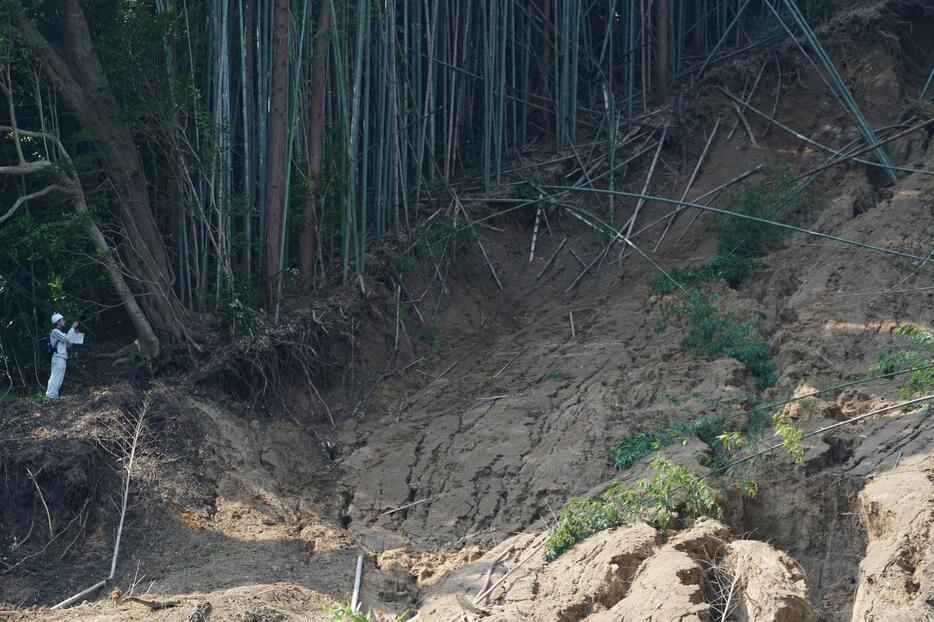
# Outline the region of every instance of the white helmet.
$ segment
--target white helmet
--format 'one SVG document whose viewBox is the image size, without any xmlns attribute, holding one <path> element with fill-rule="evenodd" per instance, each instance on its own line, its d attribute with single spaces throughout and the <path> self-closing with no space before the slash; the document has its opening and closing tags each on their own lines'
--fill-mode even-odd
<svg viewBox="0 0 934 622">
<path fill-rule="evenodd" d="M 51 318 L 51 321 L 53 325 L 57 324 L 60 320 L 64 319 L 64 316 L 58 313 L 54 313 Z"/>
</svg>

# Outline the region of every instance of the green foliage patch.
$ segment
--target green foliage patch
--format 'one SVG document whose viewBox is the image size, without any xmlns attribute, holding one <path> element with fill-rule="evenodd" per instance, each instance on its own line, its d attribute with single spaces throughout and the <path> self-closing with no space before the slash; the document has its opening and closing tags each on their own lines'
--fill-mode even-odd
<svg viewBox="0 0 934 622">
<path fill-rule="evenodd" d="M 711 359 L 723 357 L 733 358 L 743 363 L 756 379 L 757 387 L 763 389 L 772 386 L 777 381 L 774 372 L 777 364 L 770 358 L 771 347 L 765 339 L 758 317 L 743 318 L 734 310 L 717 308 L 716 297 L 689 289 L 686 293 L 676 293 L 659 299 L 663 304 L 664 315 L 658 327 L 659 331 L 664 330 L 670 321 L 676 321 L 685 327 L 686 331 L 682 339 L 682 347 L 698 356 Z"/>
<path fill-rule="evenodd" d="M 684 442 L 694 436 L 710 446 L 710 455 L 703 458 L 705 465 L 715 469 L 727 464 L 748 440 L 760 437 L 767 417 L 764 411 L 755 407 L 758 401 L 755 396 L 744 394 L 730 400 L 716 400 L 702 394 L 691 392 L 681 397 L 667 396 L 670 402 L 688 415 L 683 419 L 672 419 L 663 424 L 659 423 L 650 429 L 640 429 L 634 434 L 623 439 L 610 449 L 615 468 L 620 470 L 629 468 L 639 459 L 673 443 Z M 690 397 L 703 403 L 704 411 L 700 415 L 693 413 L 684 402 Z M 744 414 L 738 417 L 740 409 Z"/>
<path fill-rule="evenodd" d="M 785 230 L 763 223 L 728 216 L 724 216 L 711 224 L 718 241 L 716 256 L 706 264 L 671 270 L 671 279 L 661 276 L 652 283 L 652 292 L 657 295 L 668 295 L 676 292 L 678 288 L 672 279 L 684 286 L 692 286 L 716 280 L 723 280 L 735 289 L 761 264 L 759 258 L 768 251 L 778 248 L 787 234 Z M 773 218 L 777 207 L 783 208 L 789 215 L 786 220 L 788 224 L 803 225 L 813 219 L 817 203 L 813 195 L 806 189 L 795 194 L 786 200 L 782 200 L 793 188 L 788 165 L 778 164 L 766 170 L 774 178 L 766 184 L 747 184 L 725 198 L 725 210 L 762 218 Z"/>
<path fill-rule="evenodd" d="M 635 490 L 626 488 L 619 482 L 615 482 L 604 492 L 595 498 L 589 499 L 571 498 L 558 515 L 558 524 L 551 532 L 545 544 L 545 560 L 551 561 L 576 544 L 592 534 L 605 529 L 644 520 L 663 530 L 671 527 L 677 509 L 682 508 L 679 517 L 688 522 L 703 516 L 719 517 L 721 513 L 716 494 L 710 486 L 697 475 L 661 457 L 652 460 L 653 476 L 639 481 Z"/>
<path fill-rule="evenodd" d="M 915 325 L 907 324 L 895 328 L 892 333 L 907 340 L 906 344 L 881 354 L 871 369 L 872 373 L 890 373 L 904 369 L 924 368 L 911 372 L 904 377 L 899 389 L 899 395 L 906 399 L 934 392 L 934 332 L 925 330 Z"/>
</svg>

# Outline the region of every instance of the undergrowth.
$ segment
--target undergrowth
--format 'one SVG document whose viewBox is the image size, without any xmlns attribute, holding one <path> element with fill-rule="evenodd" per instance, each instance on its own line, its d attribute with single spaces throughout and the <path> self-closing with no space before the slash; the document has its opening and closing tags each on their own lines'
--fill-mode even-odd
<svg viewBox="0 0 934 622">
<path fill-rule="evenodd" d="M 687 329 L 682 339 L 682 348 L 699 356 L 712 359 L 724 357 L 733 358 L 744 364 L 754 376 L 759 390 L 771 387 L 777 381 L 774 372 L 777 364 L 770 358 L 771 345 L 765 340 L 758 317 L 742 318 L 735 310 L 717 308 L 716 297 L 693 289 L 655 298 L 662 303 L 663 317 L 658 326 L 659 331 L 664 330 L 670 321 L 675 320 Z"/>
<path fill-rule="evenodd" d="M 702 457 L 700 461 L 709 468 L 718 468 L 728 463 L 742 446 L 751 439 L 758 439 L 761 435 L 766 419 L 766 412 L 755 407 L 758 400 L 755 396 L 744 394 L 731 401 L 716 400 L 701 394 L 692 392 L 681 397 L 667 396 L 671 403 L 690 416 L 683 419 L 671 419 L 666 424 L 658 423 L 652 429 L 641 429 L 614 445 L 610 451 L 616 469 L 628 469 L 635 461 L 669 445 L 679 442 L 683 443 L 696 436 L 710 447 L 710 454 Z M 696 416 L 684 401 L 692 398 L 703 403 L 705 411 Z M 744 417 L 737 416 L 739 409 L 744 409 Z"/>
<path fill-rule="evenodd" d="M 692 286 L 716 280 L 723 280 L 735 289 L 761 264 L 759 258 L 767 252 L 780 246 L 787 232 L 767 224 L 744 219 L 724 216 L 711 224 L 718 241 L 716 256 L 706 264 L 675 269 L 670 272 L 672 279 L 684 286 Z M 776 207 L 793 187 L 789 165 L 777 163 L 765 171 L 774 178 L 766 184 L 748 184 L 725 198 L 725 210 L 763 218 L 773 218 Z M 800 226 L 813 220 L 817 203 L 813 195 L 806 188 L 782 204 L 781 209 L 788 215 L 783 220 L 788 224 Z M 652 283 L 652 292 L 657 295 L 673 294 L 679 287 L 670 279 L 662 275 Z"/>
<path fill-rule="evenodd" d="M 925 368 L 914 371 L 904 377 L 899 388 L 899 395 L 905 399 L 934 393 L 934 333 L 911 324 L 895 327 L 893 334 L 907 339 L 908 343 L 880 355 L 877 362 L 870 370 L 874 373 L 891 373 L 901 369 Z"/>
<path fill-rule="evenodd" d="M 705 516 L 721 517 L 721 511 L 715 491 L 697 475 L 661 457 L 652 460 L 653 477 L 638 481 L 635 490 L 624 487 L 620 482 L 615 482 L 604 492 L 595 498 L 589 499 L 571 498 L 558 515 L 558 524 L 551 532 L 545 544 L 545 559 L 550 562 L 580 541 L 597 532 L 609 528 L 644 520 L 648 521 L 660 530 L 665 530 L 672 526 L 676 517 L 686 522 Z"/>
</svg>

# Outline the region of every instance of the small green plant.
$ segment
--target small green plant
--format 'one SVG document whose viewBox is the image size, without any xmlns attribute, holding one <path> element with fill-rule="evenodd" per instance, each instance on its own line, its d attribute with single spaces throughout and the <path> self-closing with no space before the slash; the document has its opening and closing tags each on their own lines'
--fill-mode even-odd
<svg viewBox="0 0 934 622">
<path fill-rule="evenodd" d="M 558 515 L 558 524 L 549 535 L 545 545 L 545 559 L 550 562 L 579 542 L 598 531 L 646 519 L 663 531 L 670 527 L 678 507 L 684 508 L 679 516 L 687 522 L 703 516 L 719 517 L 721 513 L 715 492 L 701 477 L 661 457 L 656 457 L 651 464 L 654 473 L 651 478 L 640 480 L 634 490 L 626 488 L 619 482 L 614 482 L 605 492 L 593 499 L 570 499 Z"/>
<path fill-rule="evenodd" d="M 880 355 L 876 364 L 871 367 L 871 372 L 877 374 L 891 373 L 899 370 L 921 368 L 907 374 L 902 381 L 899 390 L 899 394 L 906 399 L 934 392 L 934 333 L 910 324 L 897 326 L 892 333 L 909 341 L 903 346 Z"/>
<path fill-rule="evenodd" d="M 562 381 L 568 379 L 569 377 L 566 373 L 561 370 L 554 368 L 547 371 L 545 376 L 547 380 L 554 381 Z"/>
<path fill-rule="evenodd" d="M 664 316 L 657 329 L 663 330 L 671 319 L 679 321 L 687 329 L 682 339 L 682 348 L 705 358 L 731 357 L 739 361 L 747 367 L 756 379 L 757 387 L 763 389 L 772 386 L 777 381 L 774 372 L 776 365 L 770 357 L 771 346 L 763 337 L 758 318 L 742 318 L 733 310 L 721 310 L 715 304 L 715 297 L 693 290 L 689 290 L 658 298 L 663 302 Z"/>
<path fill-rule="evenodd" d="M 804 454 L 804 450 L 800 443 L 804 435 L 804 430 L 800 427 L 796 426 L 788 419 L 784 410 L 781 410 L 774 415 L 772 421 L 775 434 L 782 440 L 782 445 L 792 456 L 797 464 L 803 462 Z"/>
<path fill-rule="evenodd" d="M 331 622 L 372 622 L 372 619 L 367 615 L 359 611 L 355 612 L 349 604 L 343 604 L 339 603 L 331 610 L 330 617 Z"/>
<path fill-rule="evenodd" d="M 682 514 L 685 519 L 692 520 L 704 516 L 720 517 L 721 513 L 714 491 L 701 477 L 659 456 L 652 460 L 652 466 L 656 473 L 650 480 L 641 480 L 638 485 L 648 498 L 648 506 L 651 511 L 653 524 L 660 529 L 664 530 L 671 526 L 677 506 L 684 505 Z"/>
<path fill-rule="evenodd" d="M 426 344 L 430 347 L 430 351 L 428 355 L 428 359 L 435 359 L 440 355 L 446 346 L 446 343 L 441 336 L 440 331 L 434 327 L 425 327 L 418 336 L 419 340 Z"/>
<path fill-rule="evenodd" d="M 610 449 L 614 462 L 614 468 L 619 469 L 626 469 L 630 467 L 639 459 L 671 443 L 670 437 L 661 425 L 654 431 L 642 430 L 631 436 L 625 438 Z"/>
</svg>

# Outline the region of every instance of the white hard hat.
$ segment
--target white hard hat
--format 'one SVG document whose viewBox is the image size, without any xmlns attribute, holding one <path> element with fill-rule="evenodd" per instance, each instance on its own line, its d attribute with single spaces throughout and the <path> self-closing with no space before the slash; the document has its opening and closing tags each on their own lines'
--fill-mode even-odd
<svg viewBox="0 0 934 622">
<path fill-rule="evenodd" d="M 52 325 L 57 324 L 60 320 L 64 319 L 64 316 L 58 313 L 56 313 L 52 315 L 51 319 Z"/>
</svg>

